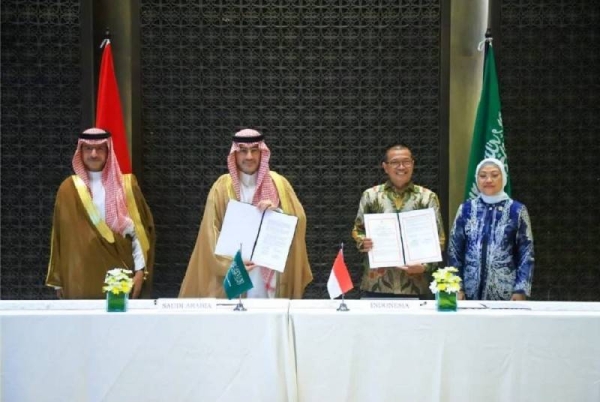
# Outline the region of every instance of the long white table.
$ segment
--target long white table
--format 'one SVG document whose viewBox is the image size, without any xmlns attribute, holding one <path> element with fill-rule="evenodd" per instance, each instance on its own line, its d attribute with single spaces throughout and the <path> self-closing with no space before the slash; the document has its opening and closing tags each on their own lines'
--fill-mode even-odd
<svg viewBox="0 0 600 402">
<path fill-rule="evenodd" d="M 460 310 L 456 313 L 440 313 L 424 305 L 402 311 L 365 309 L 349 300 L 350 312 L 338 312 L 331 308 L 324 308 L 313 301 L 291 301 L 290 312 L 296 347 L 299 401 L 351 402 L 356 401 L 412 401 L 425 402 L 430 401 L 491 402 L 495 401 L 600 402 L 600 309 L 598 303 L 577 305 L 566 303 L 543 304 L 529 303 L 547 311 L 499 310 Z M 560 311 L 575 308 L 584 311 Z M 329 302 L 323 301 L 323 306 L 332 306 Z"/>
<path fill-rule="evenodd" d="M 192 401 L 308 401 L 312 402 L 485 401 L 600 402 L 600 303 L 526 303 L 532 310 L 459 309 L 457 313 L 438 313 L 431 302 L 407 301 L 402 309 L 373 307 L 370 301 L 348 300 L 349 312 L 335 311 L 339 301 L 315 300 L 246 300 L 247 312 L 233 312 L 231 304 L 209 311 L 159 310 L 152 301 L 131 301 L 128 313 L 105 313 L 103 301 L 0 301 L 0 398 L 1 402 Z"/>
<path fill-rule="evenodd" d="M 246 302 L 249 312 L 232 312 L 230 307 L 213 312 L 199 311 L 179 312 L 154 310 L 142 301 L 131 301 L 128 313 L 105 313 L 103 301 L 63 302 L 64 311 L 58 302 L 38 302 L 48 310 L 0 310 L 0 338 L 1 402 L 54 401 L 65 402 L 130 401 L 134 402 L 215 401 L 295 401 L 297 397 L 294 352 L 288 325 L 288 302 L 284 301 L 266 308 L 252 308 L 252 301 Z M 81 304 L 86 310 L 75 310 Z"/>
</svg>

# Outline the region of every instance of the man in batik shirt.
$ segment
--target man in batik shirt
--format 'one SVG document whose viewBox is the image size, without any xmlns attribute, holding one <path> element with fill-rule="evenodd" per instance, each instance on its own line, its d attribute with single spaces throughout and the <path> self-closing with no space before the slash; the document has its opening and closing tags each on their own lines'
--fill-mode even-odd
<svg viewBox="0 0 600 402">
<path fill-rule="evenodd" d="M 255 266 L 251 261 L 246 261 L 246 266 L 254 286 L 246 295 L 251 298 L 302 298 L 305 288 L 312 279 L 312 275 L 308 260 L 305 240 L 306 218 L 303 208 L 288 180 L 269 168 L 270 151 L 265 142 L 262 134 L 252 129 L 244 129 L 235 134 L 227 161 L 229 173 L 220 176 L 213 185 L 208 195 L 196 243 L 180 291 L 180 297 L 211 297 L 224 298 L 223 280 L 231 263 L 231 258 L 215 255 L 215 249 L 228 203 L 230 199 L 252 204 L 262 211 L 266 209 L 278 209 L 285 213 L 299 218 L 284 270 L 281 274 L 266 267 Z"/>
<path fill-rule="evenodd" d="M 415 162 L 411 151 L 405 144 L 396 144 L 387 148 L 382 164 L 384 170 L 388 177 L 386 182 L 363 191 L 352 235 L 355 240 L 359 251 L 365 253 L 364 264 L 364 272 L 360 286 L 364 297 L 383 298 L 393 297 L 420 298 L 428 298 L 432 296 L 429 287 L 431 279 L 431 273 L 438 267 L 435 263 L 383 268 L 370 269 L 367 253 L 373 248 L 373 241 L 365 235 L 364 214 L 385 213 L 394 213 L 431 208 L 435 210 L 440 245 L 443 250 L 445 241 L 438 197 L 435 193 L 428 189 L 413 183 L 412 178 Z"/>
</svg>

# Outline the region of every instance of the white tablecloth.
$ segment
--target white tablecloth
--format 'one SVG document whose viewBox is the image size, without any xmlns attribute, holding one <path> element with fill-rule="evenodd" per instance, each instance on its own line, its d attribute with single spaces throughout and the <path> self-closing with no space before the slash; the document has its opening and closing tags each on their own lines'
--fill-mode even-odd
<svg viewBox="0 0 600 402">
<path fill-rule="evenodd" d="M 421 307 L 400 312 L 360 309 L 360 302 L 349 301 L 351 312 L 342 312 L 321 308 L 313 301 L 291 301 L 290 315 L 295 337 L 299 401 L 351 402 L 356 401 L 399 401 L 424 402 L 428 401 L 489 402 L 497 401 L 584 402 L 600 402 L 600 314 L 597 304 L 579 304 L 580 309 L 593 311 L 559 311 L 573 308 L 575 304 L 555 303 L 543 305 L 544 309 L 556 311 L 486 310 L 462 310 L 455 313 L 439 313 L 432 309 Z"/>
<path fill-rule="evenodd" d="M 270 308 L 250 308 L 252 301 L 245 302 L 250 311 L 241 313 L 223 309 L 213 312 L 178 312 L 154 310 L 143 302 L 126 313 L 105 313 L 103 301 L 83 301 L 79 302 L 37 302 L 44 310 L 31 309 L 36 302 L 11 302 L 26 309 L 6 309 L 8 301 L 0 311 L 0 338 L 1 402 L 55 401 L 66 402 L 127 401 L 136 402 L 149 401 L 164 402 L 187 401 L 295 401 L 297 396 L 294 354 L 289 330 L 287 300 Z M 73 310 L 78 306 L 84 306 L 87 310 Z"/>
<path fill-rule="evenodd" d="M 336 312 L 337 301 L 246 300 L 247 312 L 232 312 L 232 306 L 220 307 L 215 311 L 179 311 L 161 310 L 151 301 L 132 301 L 128 313 L 105 313 L 103 301 L 0 301 L 0 398 L 1 402 L 192 401 L 222 401 L 399 402 L 457 401 L 462 402 L 519 401 L 600 402 L 600 303 L 526 303 L 533 310 L 460 310 L 456 313 L 438 313 L 431 302 L 406 302 L 410 308 L 385 310 L 368 308 L 370 301 L 348 301 L 351 312 Z"/>
</svg>

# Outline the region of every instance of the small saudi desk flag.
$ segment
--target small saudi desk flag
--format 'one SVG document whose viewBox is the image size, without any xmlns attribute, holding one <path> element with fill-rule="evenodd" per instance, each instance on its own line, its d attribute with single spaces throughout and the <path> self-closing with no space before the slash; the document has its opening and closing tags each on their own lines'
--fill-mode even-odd
<svg viewBox="0 0 600 402">
<path fill-rule="evenodd" d="M 241 251 L 238 250 L 229 268 L 223 281 L 223 287 L 228 298 L 231 299 L 239 296 L 243 293 L 254 287 L 247 271 L 241 255 Z"/>
</svg>

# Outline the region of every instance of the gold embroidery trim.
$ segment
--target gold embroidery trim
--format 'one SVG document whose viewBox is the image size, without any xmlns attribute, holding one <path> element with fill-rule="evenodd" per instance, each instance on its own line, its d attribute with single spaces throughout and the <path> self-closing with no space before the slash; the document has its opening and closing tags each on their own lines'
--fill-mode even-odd
<svg viewBox="0 0 600 402">
<path fill-rule="evenodd" d="M 51 274 L 54 269 L 54 265 L 53 267 L 54 262 L 53 258 L 54 254 L 54 225 L 53 225 L 51 233 L 50 250 L 50 256 L 48 266 L 48 270 L 46 278 L 46 284 L 50 286 L 61 286 L 54 283 L 49 283 L 50 277 Z"/>
<path fill-rule="evenodd" d="M 142 223 L 140 214 L 134 196 L 132 186 L 132 175 L 130 174 L 123 175 L 124 186 L 126 197 L 126 201 L 129 214 L 133 222 L 137 238 L 139 240 L 144 256 L 146 264 L 148 260 L 149 244 L 148 236 Z"/>
<path fill-rule="evenodd" d="M 232 199 L 237 200 L 237 196 L 233 185 L 233 180 L 232 180 L 230 175 L 229 174 L 226 178 L 226 185 L 229 199 Z"/>
<path fill-rule="evenodd" d="M 284 191 L 284 186 L 283 181 L 281 176 L 275 174 L 271 174 L 271 177 L 277 189 L 278 194 L 280 199 L 281 209 L 285 212 L 290 210 L 289 200 L 288 195 L 286 191 Z"/>
<path fill-rule="evenodd" d="M 74 183 L 75 187 L 92 223 L 97 229 L 103 238 L 111 243 L 115 242 L 114 234 L 103 219 L 101 217 L 96 207 L 93 203 L 91 196 L 83 180 L 78 175 L 71 175 L 72 179 Z"/>
</svg>

